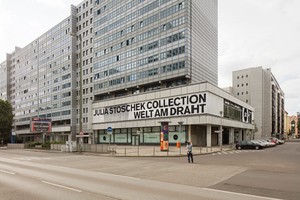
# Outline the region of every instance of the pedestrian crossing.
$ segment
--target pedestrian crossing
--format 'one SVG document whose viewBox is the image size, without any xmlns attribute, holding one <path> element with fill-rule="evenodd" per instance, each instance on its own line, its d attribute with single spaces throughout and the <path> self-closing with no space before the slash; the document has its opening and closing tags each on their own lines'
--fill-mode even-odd
<svg viewBox="0 0 300 200">
<path fill-rule="evenodd" d="M 212 153 L 211 155 L 215 156 L 218 155 L 228 155 L 232 154 L 245 153 L 252 153 L 264 151 L 265 150 L 232 150 L 228 151 L 223 151 Z"/>
</svg>

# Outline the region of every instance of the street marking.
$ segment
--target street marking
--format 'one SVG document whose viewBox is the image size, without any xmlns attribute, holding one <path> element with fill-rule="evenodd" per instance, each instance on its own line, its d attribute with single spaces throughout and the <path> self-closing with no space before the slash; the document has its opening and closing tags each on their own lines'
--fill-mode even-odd
<svg viewBox="0 0 300 200">
<path fill-rule="evenodd" d="M 227 191 L 214 189 L 208 188 L 203 188 L 201 189 L 215 192 L 217 192 L 231 194 L 235 195 L 239 195 L 247 197 L 260 198 L 260 199 L 273 200 L 284 200 L 282 199 L 275 198 L 260 196 L 247 194 L 234 192 Z"/>
<path fill-rule="evenodd" d="M 6 173 L 11 175 L 15 175 L 16 173 L 3 170 L 0 170 L 0 172 Z"/>
<path fill-rule="evenodd" d="M 24 161 L 39 160 L 49 160 L 52 158 L 44 157 L 13 157 L 13 159 L 18 160 Z"/>
<path fill-rule="evenodd" d="M 70 190 L 75 191 L 80 193 L 81 192 L 83 191 L 77 189 L 65 186 L 58 184 L 53 183 L 45 181 L 40 181 L 46 184 L 58 187 Z"/>
</svg>

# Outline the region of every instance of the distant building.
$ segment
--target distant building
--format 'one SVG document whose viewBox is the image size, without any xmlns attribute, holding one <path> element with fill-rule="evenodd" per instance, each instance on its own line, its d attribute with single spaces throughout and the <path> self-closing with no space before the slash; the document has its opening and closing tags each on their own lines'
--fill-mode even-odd
<svg viewBox="0 0 300 200">
<path fill-rule="evenodd" d="M 289 118 L 288 113 L 286 110 L 284 113 L 284 136 L 286 139 L 289 135 L 291 130 L 290 129 L 290 116 Z"/>
<path fill-rule="evenodd" d="M 289 116 L 287 117 L 288 119 L 287 128 L 289 136 L 293 138 L 298 138 L 300 136 L 299 133 L 298 122 L 299 124 L 299 117 L 294 115 L 293 116 Z"/>
<path fill-rule="evenodd" d="M 276 136 L 280 138 L 283 137 L 284 131 L 284 93 L 281 89 L 280 86 L 271 71 L 271 69 L 264 69 L 261 67 L 256 67 L 254 68 L 250 68 L 234 71 L 232 76 L 233 90 L 233 94 L 238 98 L 251 105 L 255 108 L 255 119 L 254 123 L 258 130 L 255 134 L 255 138 Z"/>
<path fill-rule="evenodd" d="M 8 100 L 8 77 L 7 64 L 4 60 L 4 62 L 0 63 L 0 73 L 1 77 L 0 82 L 0 99 L 4 100 Z"/>
</svg>

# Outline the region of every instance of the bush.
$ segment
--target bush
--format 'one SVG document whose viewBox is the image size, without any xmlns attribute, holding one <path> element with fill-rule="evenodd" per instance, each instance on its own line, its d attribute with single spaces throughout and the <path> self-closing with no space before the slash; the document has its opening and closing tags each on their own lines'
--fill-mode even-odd
<svg viewBox="0 0 300 200">
<path fill-rule="evenodd" d="M 46 149 L 50 149 L 50 147 L 51 143 L 49 142 L 45 142 L 47 143 L 42 144 L 42 147 Z"/>
<path fill-rule="evenodd" d="M 28 144 L 29 149 L 30 148 L 33 148 L 37 145 L 42 145 L 42 143 L 38 142 L 32 142 Z"/>
</svg>

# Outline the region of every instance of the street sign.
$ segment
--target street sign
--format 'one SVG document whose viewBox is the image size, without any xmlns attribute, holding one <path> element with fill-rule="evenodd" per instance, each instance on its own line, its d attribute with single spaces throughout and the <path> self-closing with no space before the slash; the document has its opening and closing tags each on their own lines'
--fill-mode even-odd
<svg viewBox="0 0 300 200">
<path fill-rule="evenodd" d="M 113 127 L 108 127 L 107 130 L 107 134 L 111 135 L 113 131 L 112 128 Z"/>
</svg>

